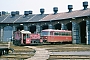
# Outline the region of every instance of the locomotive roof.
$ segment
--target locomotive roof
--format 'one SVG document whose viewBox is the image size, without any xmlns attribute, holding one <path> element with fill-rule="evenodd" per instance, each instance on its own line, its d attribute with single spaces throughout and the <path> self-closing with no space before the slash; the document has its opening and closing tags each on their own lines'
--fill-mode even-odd
<svg viewBox="0 0 90 60">
<path fill-rule="evenodd" d="M 72 32 L 68 30 L 60 30 L 50 29 L 46 29 L 41 31 L 51 31 L 62 32 Z"/>
<path fill-rule="evenodd" d="M 20 30 L 21 33 L 26 34 L 31 34 L 31 32 L 22 30 L 21 32 Z"/>
</svg>

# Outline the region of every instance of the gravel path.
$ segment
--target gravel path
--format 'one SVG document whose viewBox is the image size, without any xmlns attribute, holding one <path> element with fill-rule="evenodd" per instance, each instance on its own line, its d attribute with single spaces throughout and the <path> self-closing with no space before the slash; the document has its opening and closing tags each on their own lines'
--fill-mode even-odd
<svg viewBox="0 0 90 60">
<path fill-rule="evenodd" d="M 48 59 L 50 54 L 49 54 L 48 50 L 46 50 L 43 48 L 38 48 L 31 46 L 24 46 L 30 48 L 31 48 L 36 50 L 35 55 L 32 57 L 25 60 L 47 60 Z"/>
</svg>

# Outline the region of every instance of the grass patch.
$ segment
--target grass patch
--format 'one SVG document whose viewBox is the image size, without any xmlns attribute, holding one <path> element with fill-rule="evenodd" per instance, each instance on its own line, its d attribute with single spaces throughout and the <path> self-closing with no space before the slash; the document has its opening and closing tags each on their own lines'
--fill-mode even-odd
<svg viewBox="0 0 90 60">
<path fill-rule="evenodd" d="M 0 59 L 4 59 L 2 58 L 6 59 L 9 59 L 10 57 L 11 60 L 16 59 L 24 59 L 29 58 L 33 56 L 34 56 L 35 52 L 35 50 L 34 49 L 22 46 L 17 46 L 13 45 L 12 41 L 10 44 L 10 48 L 14 49 L 14 50 L 13 54 L 10 50 L 8 55 L 4 55 L 0 57 Z M 7 44 L 6 42 L 5 44 Z M 2 42 L 2 44 L 3 44 L 3 43 Z M 24 55 L 24 53 L 25 53 L 25 54 Z"/>
</svg>

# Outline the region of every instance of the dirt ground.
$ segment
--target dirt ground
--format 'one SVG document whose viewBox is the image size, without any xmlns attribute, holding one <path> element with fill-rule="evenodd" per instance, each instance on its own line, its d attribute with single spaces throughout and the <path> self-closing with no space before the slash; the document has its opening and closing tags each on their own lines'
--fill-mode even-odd
<svg viewBox="0 0 90 60">
<path fill-rule="evenodd" d="M 58 45 L 47 45 L 37 46 L 35 47 L 44 48 L 46 49 L 50 52 L 65 52 L 76 51 L 80 52 L 78 51 L 90 51 L 90 45 L 78 44 L 62 44 Z M 90 60 L 90 56 L 79 56 L 81 55 L 77 56 L 72 55 L 74 56 L 66 55 L 50 55 L 49 59 L 47 60 Z"/>
<path fill-rule="evenodd" d="M 31 57 L 34 56 L 35 52 L 35 50 L 33 49 L 22 46 L 16 46 L 11 43 L 10 44 L 10 48 L 14 49 L 14 52 L 12 54 L 12 50 L 11 52 L 10 50 L 8 55 L 4 55 L 0 57 L 0 60 L 23 60 Z"/>
<path fill-rule="evenodd" d="M 49 45 L 51 44 L 47 45 L 46 44 L 44 45 L 37 45 L 34 47 L 40 48 L 44 48 L 50 52 L 61 52 L 68 51 L 66 52 L 71 51 L 90 51 L 90 45 L 78 44 L 59 44 L 55 45 L 57 44 L 53 45 Z M 58 55 L 59 56 L 54 55 L 50 55 L 50 58 L 47 60 L 61 60 L 59 59 L 64 60 L 82 60 L 82 59 L 85 60 L 90 60 L 90 56 L 62 56 Z M 23 46 L 14 46 L 11 42 L 10 48 L 12 48 L 16 51 L 14 51 L 15 53 L 26 52 L 31 52 L 35 53 L 35 50 L 33 49 L 27 48 Z M 27 55 L 23 54 L 14 54 L 16 55 L 11 54 L 12 57 L 13 55 L 16 59 L 17 60 L 22 58 L 22 59 L 30 57 L 31 57 L 35 54 L 25 54 Z M 3 60 L 4 59 L 8 57 L 10 60 L 9 56 L 11 55 L 7 56 L 2 56 Z M 73 57 L 76 59 L 72 59 L 72 57 Z M 76 58 L 81 57 L 81 59 L 80 58 L 78 59 Z M 19 57 L 19 58 L 16 57 L 20 56 Z M 1 56 L 0 58 L 1 60 Z M 11 52 L 10 51 L 10 53 L 11 53 Z M 64 57 L 65 57 L 65 58 L 64 59 Z M 83 59 L 83 57 L 84 57 L 84 58 Z M 66 58 L 68 59 L 65 59 Z M 11 58 L 11 60 L 12 60 L 12 59 Z"/>
<path fill-rule="evenodd" d="M 57 52 L 70 51 L 90 51 L 90 45 L 77 44 L 62 44 L 58 45 L 45 45 L 37 46 L 35 47 L 44 48 L 51 52 Z"/>
</svg>

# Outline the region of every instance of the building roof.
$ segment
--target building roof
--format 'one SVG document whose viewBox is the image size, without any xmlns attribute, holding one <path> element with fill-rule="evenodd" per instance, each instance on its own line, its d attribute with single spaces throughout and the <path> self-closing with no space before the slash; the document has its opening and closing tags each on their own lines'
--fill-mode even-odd
<svg viewBox="0 0 90 60">
<path fill-rule="evenodd" d="M 85 10 L 78 10 L 70 12 L 65 12 L 54 14 L 41 14 L 43 15 L 39 14 L 31 14 L 27 16 L 23 15 L 17 15 L 13 17 L 10 15 L 6 15 L 0 16 L 0 23 L 17 23 L 30 22 L 36 22 L 47 21 L 56 20 L 60 20 L 72 18 L 76 18 L 81 17 L 90 16 L 90 8 L 89 8 Z"/>
<path fill-rule="evenodd" d="M 59 13 L 55 14 L 50 14 L 42 19 L 41 21 L 56 20 L 60 20 L 72 18 L 84 17 L 85 16 L 90 16 L 90 8 L 86 9 L 88 10 L 78 10 L 70 12 Z"/>
</svg>

